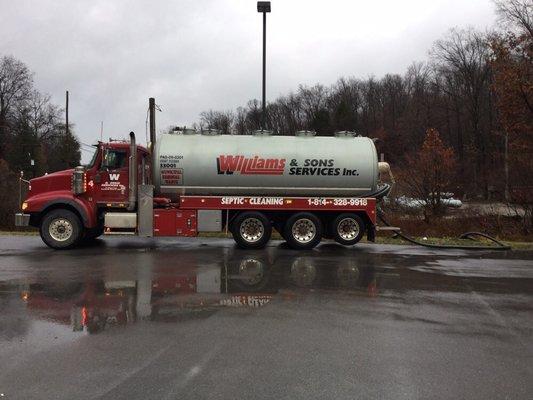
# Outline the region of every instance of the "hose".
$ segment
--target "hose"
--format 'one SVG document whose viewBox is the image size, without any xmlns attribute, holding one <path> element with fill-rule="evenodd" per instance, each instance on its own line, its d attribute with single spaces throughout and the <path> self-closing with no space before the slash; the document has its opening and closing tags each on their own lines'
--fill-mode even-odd
<svg viewBox="0 0 533 400">
<path fill-rule="evenodd" d="M 459 236 L 459 239 L 466 239 L 475 240 L 474 237 L 477 236 L 483 237 L 497 244 L 494 246 L 479 246 L 457 245 L 445 245 L 425 243 L 404 234 L 400 231 L 395 231 L 395 235 L 396 235 L 411 243 L 422 246 L 431 248 L 446 249 L 476 250 L 511 250 L 511 246 L 503 244 L 503 243 L 485 233 L 477 232 L 466 232 Z M 384 214 L 382 210 L 378 208 L 377 213 L 378 218 L 387 226 L 391 226 L 384 217 Z"/>
<path fill-rule="evenodd" d="M 376 191 L 375 191 L 360 197 L 371 198 L 375 198 L 379 200 L 388 195 L 392 187 L 389 183 L 384 183 L 380 185 L 379 184 Z"/>
</svg>

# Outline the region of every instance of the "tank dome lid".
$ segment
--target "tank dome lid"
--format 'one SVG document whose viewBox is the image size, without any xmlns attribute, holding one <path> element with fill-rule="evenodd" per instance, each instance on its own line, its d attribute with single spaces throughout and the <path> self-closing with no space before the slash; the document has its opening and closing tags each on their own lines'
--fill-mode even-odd
<svg viewBox="0 0 533 400">
<path fill-rule="evenodd" d="M 264 136 L 271 136 L 273 133 L 273 131 L 269 130 L 264 130 L 260 129 L 262 130 L 256 130 L 252 132 L 253 135 Z"/>
<path fill-rule="evenodd" d="M 313 137 L 317 134 L 316 133 L 315 131 L 305 130 L 295 131 L 295 136 L 304 137 Z"/>
<path fill-rule="evenodd" d="M 333 134 L 337 137 L 354 137 L 359 136 L 356 132 L 352 131 L 338 131 Z"/>
</svg>

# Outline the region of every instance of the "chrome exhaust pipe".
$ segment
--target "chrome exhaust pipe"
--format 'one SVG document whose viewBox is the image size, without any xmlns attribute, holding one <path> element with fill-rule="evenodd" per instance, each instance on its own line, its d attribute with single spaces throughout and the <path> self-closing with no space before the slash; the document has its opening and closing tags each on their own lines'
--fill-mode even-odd
<svg viewBox="0 0 533 400">
<path fill-rule="evenodd" d="M 134 132 L 130 132 L 130 146 L 129 167 L 128 171 L 129 175 L 129 192 L 128 205 L 127 210 L 131 211 L 135 210 L 136 206 L 137 194 L 137 152 L 135 136 Z"/>
<path fill-rule="evenodd" d="M 155 98 L 150 97 L 149 100 L 149 131 L 150 135 L 149 152 L 153 163 L 155 163 L 154 157 L 155 153 L 156 139 L 156 129 L 155 110 L 156 112 Z M 151 168 L 151 175 L 152 183 L 156 182 L 155 172 L 155 168 Z"/>
</svg>

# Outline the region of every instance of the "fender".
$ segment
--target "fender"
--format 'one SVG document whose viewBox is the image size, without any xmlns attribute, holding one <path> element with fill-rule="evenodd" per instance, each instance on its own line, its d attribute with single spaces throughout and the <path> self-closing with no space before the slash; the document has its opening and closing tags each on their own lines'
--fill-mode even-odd
<svg viewBox="0 0 533 400">
<path fill-rule="evenodd" d="M 41 195 L 31 196 L 26 200 L 28 204 L 27 212 L 34 213 L 41 213 L 52 206 L 61 205 L 67 205 L 75 209 L 81 216 L 83 224 L 86 228 L 92 228 L 97 225 L 96 216 L 96 210 L 93 204 L 82 198 L 73 196 L 70 191 L 56 191 L 52 192 L 48 192 Z"/>
</svg>

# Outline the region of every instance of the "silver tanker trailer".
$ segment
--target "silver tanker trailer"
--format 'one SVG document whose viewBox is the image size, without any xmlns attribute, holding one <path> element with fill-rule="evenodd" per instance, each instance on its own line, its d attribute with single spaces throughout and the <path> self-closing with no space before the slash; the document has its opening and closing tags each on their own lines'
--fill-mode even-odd
<svg viewBox="0 0 533 400">
<path fill-rule="evenodd" d="M 314 137 L 310 132 L 299 132 L 294 136 L 275 136 L 259 131 L 250 136 L 220 135 L 210 131 L 199 133 L 189 130 L 184 130 L 169 134 L 163 134 L 158 138 L 154 153 L 154 180 L 156 192 L 171 197 L 174 201 L 180 195 L 262 195 L 307 196 L 367 196 L 376 191 L 379 174 L 377 152 L 373 141 L 366 137 L 357 137 L 352 134 L 343 132 L 333 137 Z"/>
</svg>

